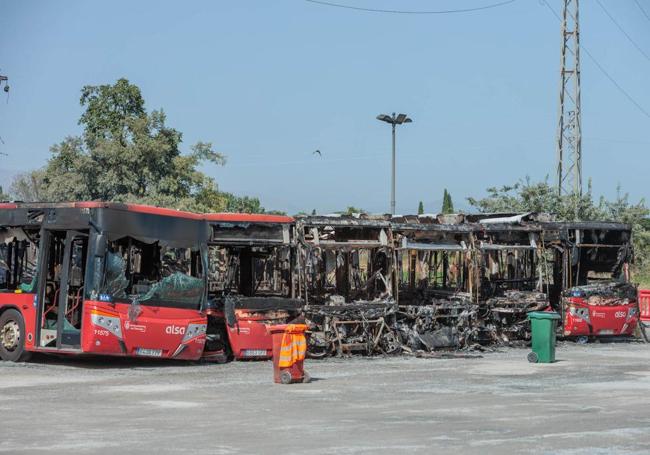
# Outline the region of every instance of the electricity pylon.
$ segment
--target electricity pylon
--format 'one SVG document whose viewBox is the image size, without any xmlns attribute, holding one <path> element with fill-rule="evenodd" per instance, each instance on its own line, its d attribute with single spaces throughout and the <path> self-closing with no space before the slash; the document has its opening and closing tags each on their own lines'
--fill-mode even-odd
<svg viewBox="0 0 650 455">
<path fill-rule="evenodd" d="M 564 0 L 562 19 L 561 81 L 560 89 L 559 118 L 557 133 L 557 188 L 559 195 L 582 195 L 582 162 L 581 139 L 580 68 L 579 11 L 579 0 Z"/>
</svg>

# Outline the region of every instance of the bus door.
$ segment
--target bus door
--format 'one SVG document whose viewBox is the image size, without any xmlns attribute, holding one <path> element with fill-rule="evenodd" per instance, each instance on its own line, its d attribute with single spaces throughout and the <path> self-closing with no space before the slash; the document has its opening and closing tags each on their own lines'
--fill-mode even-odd
<svg viewBox="0 0 650 455">
<path fill-rule="evenodd" d="M 43 241 L 45 248 L 41 269 L 42 275 L 47 278 L 40 281 L 40 323 L 39 346 L 44 348 L 79 349 L 81 338 L 81 321 L 88 240 L 88 232 L 45 230 Z"/>
</svg>

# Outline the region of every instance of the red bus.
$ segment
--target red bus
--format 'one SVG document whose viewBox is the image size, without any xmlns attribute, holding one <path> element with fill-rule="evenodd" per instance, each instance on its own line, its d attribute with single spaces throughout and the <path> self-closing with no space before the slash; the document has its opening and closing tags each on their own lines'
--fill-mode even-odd
<svg viewBox="0 0 650 455">
<path fill-rule="evenodd" d="M 550 238 L 554 229 L 561 239 L 563 248 L 556 250 L 556 269 L 555 276 L 563 288 L 560 299 L 560 310 L 563 320 L 563 336 L 585 341 L 595 337 L 620 336 L 632 336 L 639 322 L 639 304 L 636 286 L 630 282 L 628 269 L 633 257 L 631 241 L 631 227 L 627 224 L 608 222 L 574 222 L 572 223 L 557 223 L 547 226 L 545 233 Z"/>
<path fill-rule="evenodd" d="M 209 226 L 209 270 L 208 275 L 210 306 L 206 311 L 209 317 L 209 327 L 222 325 L 214 331 L 223 330 L 225 346 L 229 355 L 237 359 L 267 359 L 272 357 L 272 338 L 268 329 L 269 325 L 286 323 L 299 315 L 304 304 L 300 291 L 296 270 L 297 261 L 293 228 L 294 219 L 286 216 L 257 214 L 216 213 L 203 216 Z"/>
<path fill-rule="evenodd" d="M 140 205 L 96 202 L 75 202 L 54 204 L 0 203 L 0 356 L 2 360 L 18 361 L 26 359 L 31 352 L 67 354 L 96 354 L 184 359 L 198 359 L 203 355 L 206 342 L 207 318 L 203 310 L 207 297 L 207 225 L 197 214 Z"/>
</svg>

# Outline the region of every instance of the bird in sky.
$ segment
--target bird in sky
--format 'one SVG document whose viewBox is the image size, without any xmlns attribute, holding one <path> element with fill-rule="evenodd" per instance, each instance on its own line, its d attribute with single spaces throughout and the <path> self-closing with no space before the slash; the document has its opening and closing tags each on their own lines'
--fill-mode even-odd
<svg viewBox="0 0 650 455">
<path fill-rule="evenodd" d="M 320 150 L 316 150 L 313 152 L 313 156 L 314 155 L 318 154 L 318 156 L 322 157 L 322 154 Z"/>
</svg>

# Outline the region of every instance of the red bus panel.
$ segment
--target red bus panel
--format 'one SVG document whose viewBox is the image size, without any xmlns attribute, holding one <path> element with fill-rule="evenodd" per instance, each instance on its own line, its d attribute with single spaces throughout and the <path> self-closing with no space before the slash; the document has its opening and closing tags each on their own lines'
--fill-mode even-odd
<svg viewBox="0 0 650 455">
<path fill-rule="evenodd" d="M 633 334 L 639 319 L 637 312 L 637 303 L 633 301 L 626 304 L 616 305 L 589 305 L 584 298 L 572 297 L 565 301 L 564 336 L 620 336 Z"/>
<path fill-rule="evenodd" d="M 138 316 L 134 320 L 128 315 L 133 306 L 129 304 L 115 304 L 96 301 L 86 301 L 84 305 L 81 344 L 82 351 L 88 353 L 114 355 L 153 357 L 192 360 L 199 359 L 203 353 L 206 337 L 207 317 L 196 310 L 157 307 L 138 305 Z"/>
</svg>

